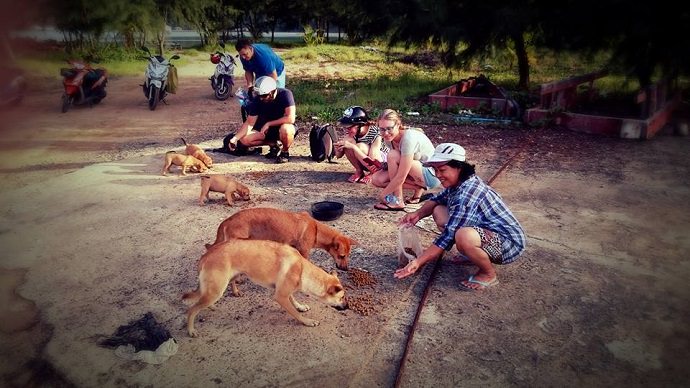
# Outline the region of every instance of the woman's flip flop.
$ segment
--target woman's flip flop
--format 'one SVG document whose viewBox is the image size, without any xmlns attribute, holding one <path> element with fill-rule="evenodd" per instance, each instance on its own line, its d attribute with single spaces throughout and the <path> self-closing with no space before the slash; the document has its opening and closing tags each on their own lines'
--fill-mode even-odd
<svg viewBox="0 0 690 388">
<path fill-rule="evenodd" d="M 404 207 L 393 207 L 387 204 L 383 203 L 377 203 L 374 207 L 375 209 L 385 211 L 403 211 L 405 210 Z"/>
<path fill-rule="evenodd" d="M 367 184 L 371 182 L 371 175 L 364 175 L 359 179 L 358 183 Z"/>
<path fill-rule="evenodd" d="M 360 174 L 354 173 L 346 180 L 351 183 L 355 183 L 360 182 L 360 180 L 364 177 Z"/>
</svg>

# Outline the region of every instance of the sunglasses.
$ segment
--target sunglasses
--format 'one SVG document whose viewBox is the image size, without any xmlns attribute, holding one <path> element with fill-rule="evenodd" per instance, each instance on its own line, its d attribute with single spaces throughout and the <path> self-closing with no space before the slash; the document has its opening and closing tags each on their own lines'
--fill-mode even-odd
<svg viewBox="0 0 690 388">
<path fill-rule="evenodd" d="M 266 94 L 260 95 L 258 97 L 262 100 L 270 99 L 269 98 L 273 95 L 270 93 Z"/>
<path fill-rule="evenodd" d="M 385 127 L 379 127 L 380 132 L 384 132 L 389 131 L 387 132 L 392 132 L 396 127 L 394 124 L 393 126 Z"/>
</svg>

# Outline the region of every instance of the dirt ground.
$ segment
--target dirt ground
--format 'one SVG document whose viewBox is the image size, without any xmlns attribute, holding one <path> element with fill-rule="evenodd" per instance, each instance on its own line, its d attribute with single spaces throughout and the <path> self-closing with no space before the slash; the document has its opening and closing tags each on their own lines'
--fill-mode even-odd
<svg viewBox="0 0 690 388">
<path fill-rule="evenodd" d="M 481 178 L 492 181 L 527 231 L 528 247 L 518 262 L 497 268 L 501 284 L 482 293 L 462 292 L 457 284 L 476 269 L 443 260 L 435 277 L 430 264 L 412 278 L 395 280 L 397 233 L 395 223 L 401 213 L 374 211 L 376 188 L 345 182 L 350 172 L 347 162 L 316 163 L 309 160 L 306 131 L 299 135 L 289 164 L 277 165 L 259 156 L 239 158 L 215 153 L 213 173 L 228 173 L 250 186 L 253 200 L 228 207 L 217 193 L 207 206 L 198 206 L 199 177 L 161 176 L 164 151 L 182 149 L 179 136 L 208 148 L 220 146 L 223 135 L 240 123 L 236 101 L 215 101 L 206 78 L 182 73 L 180 91 L 154 112 L 148 110 L 136 78 L 111 79 L 108 97 L 96 108 L 80 107 L 60 114 L 59 82 L 46 92 L 29 94 L 21 107 L 0 113 L 0 171 L 2 182 L 0 213 L 1 277 L 0 378 L 3 386 L 345 386 L 394 386 L 412 322 L 426 285 L 431 284 L 400 378 L 400 386 L 688 386 L 690 337 L 690 265 L 686 256 L 690 248 L 689 137 L 662 135 L 644 142 L 605 138 L 552 129 L 517 129 L 432 125 L 424 126 L 434 143 L 453 141 L 464 145 Z M 213 311 L 202 311 L 198 338 L 187 337 L 181 294 L 196 287 L 196 262 L 221 221 L 238 210 L 262 205 L 303 212 L 314 202 L 328 199 L 345 203 L 345 214 L 329 224 L 360 242 L 352 252 L 351 267 L 368 271 L 372 281 L 363 284 L 344 271 L 339 273 L 350 297 L 366 308 L 337 311 L 303 295 L 313 310 L 303 313 L 322 322 L 315 328 L 302 327 L 273 301 L 270 292 L 245 280 L 241 299 L 226 295 Z M 159 366 L 122 359 L 96 341 L 149 311 L 170 331 L 179 345 L 178 353 Z M 323 252 L 314 250 L 310 259 L 330 272 L 335 263 Z M 426 246 L 435 236 L 425 228 L 418 231 Z"/>
</svg>

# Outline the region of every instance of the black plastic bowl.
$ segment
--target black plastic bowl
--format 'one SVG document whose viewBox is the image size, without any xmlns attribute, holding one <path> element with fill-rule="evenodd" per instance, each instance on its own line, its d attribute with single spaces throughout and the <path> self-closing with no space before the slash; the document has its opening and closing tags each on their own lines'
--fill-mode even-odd
<svg viewBox="0 0 690 388">
<path fill-rule="evenodd" d="M 329 221 L 334 220 L 338 218 L 343 214 L 344 206 L 342 203 L 331 201 L 323 201 L 314 203 L 311 207 L 312 216 L 316 219 L 320 221 Z"/>
</svg>

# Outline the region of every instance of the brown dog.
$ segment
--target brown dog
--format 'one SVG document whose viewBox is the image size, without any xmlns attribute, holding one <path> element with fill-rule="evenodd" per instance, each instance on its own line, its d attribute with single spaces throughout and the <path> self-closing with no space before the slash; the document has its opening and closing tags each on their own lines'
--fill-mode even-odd
<svg viewBox="0 0 690 388">
<path fill-rule="evenodd" d="M 196 303 L 190 307 L 187 313 L 189 336 L 194 337 L 199 336 L 194 327 L 195 319 L 201 309 L 211 306 L 220 299 L 227 288 L 229 282 L 240 274 L 244 274 L 254 282 L 266 288 L 275 288 L 274 298 L 289 314 L 307 326 L 318 326 L 318 321 L 301 316 L 299 312 L 309 311 L 310 307 L 295 300 L 293 294 L 298 291 L 316 297 L 328 305 L 340 310 L 347 308 L 343 287 L 335 271 L 330 274 L 302 257 L 296 249 L 290 246 L 272 241 L 260 240 L 231 240 L 211 247 L 201 258 L 198 264 L 199 276 L 199 286 L 195 291 L 184 294 L 183 300 L 194 300 Z"/>
<path fill-rule="evenodd" d="M 186 171 L 197 172 L 203 172 L 208 169 L 205 164 L 198 159 L 190 155 L 180 154 L 174 151 L 168 151 L 165 156 L 165 162 L 162 173 L 165 176 L 169 172 L 172 165 L 181 166 L 181 175 L 186 175 Z"/>
<path fill-rule="evenodd" d="M 207 248 L 231 239 L 271 240 L 290 245 L 296 248 L 302 256 L 309 259 L 310 251 L 314 248 L 325 249 L 333 258 L 338 269 L 347 270 L 351 246 L 358 243 L 344 235 L 337 230 L 312 218 L 307 212 L 296 213 L 273 208 L 251 208 L 239 211 L 222 222 L 218 227 L 216 241 L 212 244 L 206 244 Z M 240 296 L 237 286 L 233 280 L 232 291 L 234 296 Z"/>
<path fill-rule="evenodd" d="M 234 179 L 223 175 L 203 175 L 201 178 L 201 194 L 199 200 L 200 205 L 204 205 L 205 201 L 209 199 L 209 191 L 225 193 L 225 197 L 229 205 L 232 206 L 234 202 L 234 197 L 235 193 L 240 199 L 246 201 L 250 200 L 250 192 L 248 187 Z"/>
<path fill-rule="evenodd" d="M 212 167 L 213 163 L 212 159 L 204 152 L 202 148 L 197 145 L 193 144 L 188 144 L 184 138 L 181 138 L 185 146 L 185 153 L 194 157 L 202 161 L 208 168 Z"/>
</svg>

